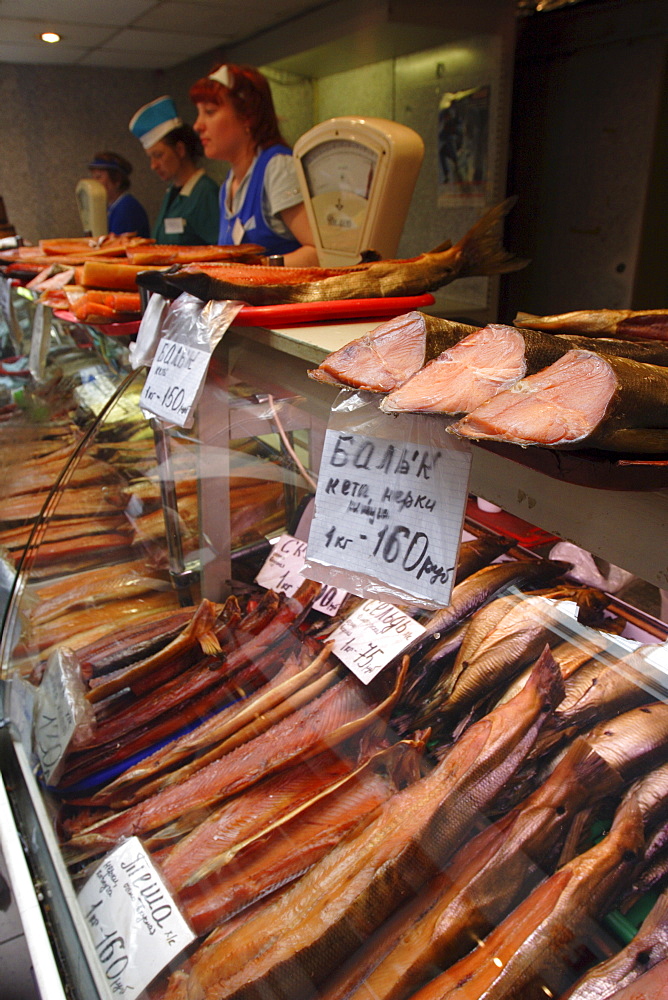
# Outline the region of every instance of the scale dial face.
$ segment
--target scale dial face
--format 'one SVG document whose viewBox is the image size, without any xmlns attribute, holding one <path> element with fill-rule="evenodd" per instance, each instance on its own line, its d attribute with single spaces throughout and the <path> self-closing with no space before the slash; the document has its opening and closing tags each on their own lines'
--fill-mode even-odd
<svg viewBox="0 0 668 1000">
<path fill-rule="evenodd" d="M 379 152 L 357 141 L 338 138 L 324 142 L 303 154 L 302 164 L 310 195 L 321 244 L 324 249 L 343 251 L 354 251 L 358 249 L 361 234 L 370 206 L 369 200 L 379 159 Z"/>
</svg>

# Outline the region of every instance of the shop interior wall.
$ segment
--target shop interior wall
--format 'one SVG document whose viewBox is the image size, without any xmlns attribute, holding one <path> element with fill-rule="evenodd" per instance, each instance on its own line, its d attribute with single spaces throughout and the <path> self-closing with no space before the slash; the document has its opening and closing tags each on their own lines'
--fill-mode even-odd
<svg viewBox="0 0 668 1000">
<path fill-rule="evenodd" d="M 62 66 L 46 66 L 0 63 L 0 133 L 2 148 L 0 159 L 0 189 L 10 221 L 24 238 L 33 242 L 40 238 L 82 235 L 74 193 L 77 180 L 88 175 L 87 164 L 97 151 L 113 150 L 127 157 L 133 165 L 132 190 L 151 215 L 155 215 L 164 192 L 161 183 L 151 174 L 147 160 L 138 143 L 128 131 L 128 123 L 135 110 L 148 100 L 163 93 L 163 82 L 156 72 Z"/>
<path fill-rule="evenodd" d="M 509 189 L 519 195 L 519 203 L 509 219 L 508 238 L 514 250 L 532 261 L 526 269 L 504 280 L 502 318 L 512 319 L 517 309 L 540 314 L 590 308 L 655 308 L 668 306 L 668 226 L 668 149 L 665 129 L 668 118 L 668 92 L 666 85 L 668 6 L 663 0 L 613 0 L 602 9 L 588 5 L 519 23 L 509 163 Z"/>
</svg>

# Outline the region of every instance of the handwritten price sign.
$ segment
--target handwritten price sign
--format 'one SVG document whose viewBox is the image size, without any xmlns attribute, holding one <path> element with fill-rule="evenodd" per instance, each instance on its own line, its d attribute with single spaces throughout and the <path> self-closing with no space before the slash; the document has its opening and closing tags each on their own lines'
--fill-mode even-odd
<svg viewBox="0 0 668 1000">
<path fill-rule="evenodd" d="M 256 578 L 260 585 L 269 589 L 292 596 L 308 577 L 303 573 L 307 543 L 288 534 L 284 534 L 277 539 L 270 554 Z M 335 615 L 347 595 L 347 591 L 331 586 L 324 586 L 313 606 L 314 610 L 330 615 Z"/>
<path fill-rule="evenodd" d="M 163 419 L 180 426 L 187 426 L 198 398 L 200 389 L 206 374 L 210 358 L 208 352 L 195 347 L 183 345 L 163 337 L 159 345 L 140 398 L 140 406 Z"/>
<path fill-rule="evenodd" d="M 195 936 L 184 920 L 138 838 L 134 837 L 127 840 L 105 858 L 88 880 L 79 894 L 78 901 L 107 984 L 113 996 L 137 997 L 152 980 Z"/>
<path fill-rule="evenodd" d="M 451 594 L 468 488 L 470 450 L 444 434 L 438 447 L 327 429 L 316 497 L 315 514 L 308 542 L 307 572 L 313 563 L 347 570 L 361 578 L 384 583 L 387 595 L 400 600 L 413 599 L 435 607 L 447 604 Z M 370 591 L 350 586 L 354 592 L 367 597 Z M 315 579 L 326 579 L 326 575 L 317 575 Z"/>
<path fill-rule="evenodd" d="M 333 651 L 364 684 L 369 683 L 392 658 L 425 631 L 424 627 L 389 603 L 369 599 L 361 605 L 332 633 Z"/>
</svg>

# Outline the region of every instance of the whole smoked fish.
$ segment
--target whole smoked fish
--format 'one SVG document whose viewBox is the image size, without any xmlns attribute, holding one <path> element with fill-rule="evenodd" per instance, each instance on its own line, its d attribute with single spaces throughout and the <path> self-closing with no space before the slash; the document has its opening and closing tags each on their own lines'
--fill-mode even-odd
<svg viewBox="0 0 668 1000">
<path fill-rule="evenodd" d="M 212 299 L 230 299 L 258 305 L 416 295 L 440 288 L 458 278 L 505 273 L 525 267 L 526 261 L 515 258 L 504 249 L 501 240 L 501 226 L 505 216 L 516 201 L 511 198 L 492 208 L 453 247 L 449 241 L 417 257 L 404 260 L 382 260 L 339 269 L 268 267 L 229 264 L 213 265 L 187 265 L 175 273 L 161 274 L 160 279 L 205 301 Z"/>
<path fill-rule="evenodd" d="M 397 794 L 380 808 L 375 819 L 347 837 L 273 904 L 215 946 L 204 949 L 201 962 L 195 957 L 190 974 L 175 974 L 165 995 L 165 1000 L 242 1000 L 274 995 L 298 998 L 309 996 L 340 963 L 400 905 L 409 899 L 445 864 L 481 812 L 513 776 L 544 722 L 563 692 L 561 678 L 548 651 L 540 659 L 525 690 L 512 703 L 472 725 L 431 773 Z"/>
<path fill-rule="evenodd" d="M 611 356 L 605 358 L 588 351 L 572 350 L 548 368 L 517 383 L 510 389 L 490 399 L 446 429 L 461 437 L 563 449 L 588 447 L 606 450 L 639 453 L 668 453 L 668 369 Z"/>
<path fill-rule="evenodd" d="M 516 326 L 557 333 L 571 333 L 595 336 L 668 340 L 668 310 L 664 309 L 644 310 L 643 311 L 602 309 L 598 310 L 583 310 L 548 316 L 541 316 L 520 312 L 513 321 Z"/>
<path fill-rule="evenodd" d="M 621 780 L 606 763 L 581 740 L 576 742 L 547 781 L 518 807 L 474 837 L 456 853 L 442 874 L 433 879 L 416 900 L 401 910 L 367 944 L 321 994 L 323 1000 L 406 1000 L 436 973 L 460 959 L 499 923 L 539 882 L 554 870 L 564 839 L 579 810 L 596 799 L 620 790 Z"/>
<path fill-rule="evenodd" d="M 416 993 L 413 1000 L 517 1000 L 521 997 L 560 996 L 573 980 L 572 964 L 578 953 L 578 941 L 591 933 L 593 921 L 603 916 L 636 868 L 644 846 L 642 820 L 634 800 L 628 800 L 618 810 L 611 830 L 601 842 L 563 867 L 536 889 L 473 951 Z"/>
<path fill-rule="evenodd" d="M 660 963 L 664 962 L 664 986 L 668 984 L 668 889 L 657 900 L 635 936 L 626 947 L 606 961 L 597 965 L 587 973 L 564 995 L 563 1000 L 605 1000 L 614 996 L 623 988 L 635 983 L 641 988 L 638 996 L 643 997 L 641 976 Z"/>
</svg>

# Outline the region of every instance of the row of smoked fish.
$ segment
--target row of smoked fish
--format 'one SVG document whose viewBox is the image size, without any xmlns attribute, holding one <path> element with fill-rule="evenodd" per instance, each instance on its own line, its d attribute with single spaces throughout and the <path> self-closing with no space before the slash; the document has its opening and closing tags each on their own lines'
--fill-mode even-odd
<svg viewBox="0 0 668 1000">
<path fill-rule="evenodd" d="M 24 275 L 27 268 L 40 268 L 30 283 L 51 307 L 71 310 L 78 320 L 93 324 L 123 320 L 140 311 L 138 285 L 172 299 L 186 291 L 205 301 L 213 299 L 231 299 L 253 305 L 266 305 L 344 299 L 415 295 L 435 290 L 459 278 L 500 273 L 526 266 L 505 250 L 500 237 L 503 220 L 515 201 L 510 199 L 490 209 L 456 245 L 448 241 L 412 259 L 378 261 L 374 251 L 364 253 L 365 260 L 354 266 L 338 268 L 291 268 L 266 266 L 263 247 L 255 245 L 187 247 L 162 246 L 130 234 L 92 239 L 41 240 L 38 247 L 23 247 L 0 254 L 7 276 Z"/>
<path fill-rule="evenodd" d="M 310 375 L 315 379 L 344 387 L 385 394 L 379 406 L 386 413 L 409 412 L 437 414 L 459 418 L 447 427 L 448 432 L 464 438 L 560 449 L 593 449 L 634 454 L 668 454 L 668 310 L 633 311 L 599 310 L 541 317 L 519 313 L 514 326 L 491 324 L 482 329 L 414 312 L 392 319 L 328 356 Z"/>
<path fill-rule="evenodd" d="M 81 322 L 93 324 L 120 322 L 138 317 L 141 310 L 141 301 L 136 280 L 137 273 L 147 270 L 161 270 L 174 265 L 198 261 L 237 261 L 256 265 L 262 261 L 263 248 L 250 243 L 239 247 L 221 246 L 180 246 L 160 245 L 151 239 L 125 234 L 91 238 L 69 238 L 40 240 L 37 246 L 24 246 L 0 252 L 0 263 L 7 278 L 18 277 L 27 281 L 27 287 L 40 293 L 40 300 L 52 308 L 69 311 Z"/>
<path fill-rule="evenodd" d="M 642 983 L 645 1000 L 662 995 L 668 962 L 668 708 L 643 673 L 643 649 L 620 659 L 615 636 L 625 624 L 609 613 L 605 594 L 569 583 L 567 563 L 505 556 L 510 543 L 486 536 L 462 546 L 456 585 L 448 607 L 423 617 L 425 631 L 366 688 L 341 667 L 326 640 L 337 623 L 310 610 L 319 587 L 306 582 L 294 598 L 246 587 L 220 605 L 208 601 L 98 636 L 75 652 L 93 722 L 75 736 L 53 794 L 58 805 L 57 827 L 65 857 L 77 883 L 124 837 L 139 835 L 199 938 L 149 990 L 152 1000 L 256 1000 L 267 997 L 375 1000 L 571 997 L 628 1000 L 627 983 Z M 623 949 L 603 919 L 648 898 L 656 905 L 631 944 Z M 574 601 L 581 624 L 565 625 L 558 604 Z"/>
</svg>

